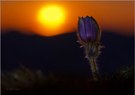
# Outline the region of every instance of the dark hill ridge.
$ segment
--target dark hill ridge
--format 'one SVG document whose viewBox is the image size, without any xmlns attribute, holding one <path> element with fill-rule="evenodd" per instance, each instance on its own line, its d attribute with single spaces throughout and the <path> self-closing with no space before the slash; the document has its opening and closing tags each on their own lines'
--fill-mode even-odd
<svg viewBox="0 0 135 95">
<path fill-rule="evenodd" d="M 35 69 L 40 69 L 45 72 L 51 71 L 51 72 L 63 74 L 64 73 L 69 73 L 84 76 L 88 76 L 90 73 L 89 66 L 86 59 L 84 58 L 84 54 L 83 49 L 78 48 L 80 45 L 76 42 L 77 40 L 76 33 L 71 33 L 57 36 L 53 37 L 44 37 L 33 35 L 32 36 L 21 34 L 13 31 L 6 34 L 1 34 L 2 40 L 1 38 L 2 46 L 2 70 L 9 70 L 14 69 L 20 65 L 18 64 L 22 64 L 27 67 Z M 102 53 L 98 59 L 98 63 L 100 71 L 102 74 L 111 73 L 115 72 L 115 71 L 124 66 L 129 66 L 133 65 L 133 49 L 134 49 L 133 45 L 134 37 L 124 36 L 107 32 L 103 32 L 102 35 L 102 43 L 106 48 L 102 49 Z"/>
</svg>

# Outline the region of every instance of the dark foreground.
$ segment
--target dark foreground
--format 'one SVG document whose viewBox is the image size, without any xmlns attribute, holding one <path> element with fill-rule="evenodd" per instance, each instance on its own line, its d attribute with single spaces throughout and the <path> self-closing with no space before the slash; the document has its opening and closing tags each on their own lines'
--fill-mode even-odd
<svg viewBox="0 0 135 95">
<path fill-rule="evenodd" d="M 21 68 L 23 69 L 14 70 L 16 71 L 2 73 L 2 89 L 1 94 L 4 95 L 55 95 L 53 94 L 62 95 L 70 95 L 74 94 L 74 95 L 78 94 L 85 95 L 134 95 L 134 68 L 128 68 L 120 71 L 112 75 L 108 75 L 107 77 L 104 76 L 100 77 L 100 79 L 98 81 L 92 80 L 92 77 L 83 77 L 67 75 L 57 75 L 50 73 L 48 75 L 44 75 L 41 71 L 33 71 L 30 69 L 23 67 Z"/>
<path fill-rule="evenodd" d="M 2 95 L 34 95 L 40 95 L 38 94 L 45 95 L 62 94 L 62 95 L 66 94 L 70 95 L 73 94 L 90 95 L 124 95 L 134 95 L 134 84 L 133 80 L 122 80 L 114 79 L 116 80 L 111 79 L 113 80 L 100 80 L 100 81 L 80 80 L 79 81 L 77 80 L 57 81 L 50 82 L 46 83 L 43 83 L 39 85 L 33 85 L 32 87 L 18 88 L 15 89 L 2 87 Z"/>
</svg>

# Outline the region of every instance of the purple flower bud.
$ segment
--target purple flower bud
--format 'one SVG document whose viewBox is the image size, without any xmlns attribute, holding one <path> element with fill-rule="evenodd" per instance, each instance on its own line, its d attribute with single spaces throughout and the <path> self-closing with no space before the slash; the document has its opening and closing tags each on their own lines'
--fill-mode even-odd
<svg viewBox="0 0 135 95">
<path fill-rule="evenodd" d="M 78 35 L 81 41 L 86 42 L 84 43 L 89 42 L 96 41 L 100 40 L 100 30 L 98 25 L 96 21 L 93 17 L 86 16 L 85 18 L 81 17 L 79 17 L 78 26 Z"/>
</svg>

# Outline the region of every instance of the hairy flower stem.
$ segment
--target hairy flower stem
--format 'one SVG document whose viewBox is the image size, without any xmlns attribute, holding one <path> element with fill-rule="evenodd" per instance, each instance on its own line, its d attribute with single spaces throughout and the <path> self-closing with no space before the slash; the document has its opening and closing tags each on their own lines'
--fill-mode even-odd
<svg viewBox="0 0 135 95">
<path fill-rule="evenodd" d="M 94 80 L 99 80 L 100 77 L 99 76 L 98 68 L 96 62 L 96 58 L 88 58 L 89 63 L 91 68 L 92 74 Z"/>
<path fill-rule="evenodd" d="M 100 44 L 94 43 L 88 43 L 90 44 L 86 44 L 85 47 L 85 51 L 86 57 L 88 60 L 91 68 L 92 74 L 94 80 L 99 80 L 100 79 L 100 75 L 98 69 L 98 65 L 97 67 L 96 60 L 97 58 L 100 53 L 100 48 L 101 48 Z"/>
</svg>

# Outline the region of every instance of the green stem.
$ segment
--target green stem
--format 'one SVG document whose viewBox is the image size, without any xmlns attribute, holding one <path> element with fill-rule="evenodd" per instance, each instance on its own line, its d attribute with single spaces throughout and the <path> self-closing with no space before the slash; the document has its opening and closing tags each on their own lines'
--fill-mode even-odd
<svg viewBox="0 0 135 95">
<path fill-rule="evenodd" d="M 99 80 L 100 77 L 99 76 L 98 68 L 96 62 L 96 58 L 88 58 L 90 65 L 92 73 L 92 75 L 94 80 Z"/>
<path fill-rule="evenodd" d="M 101 46 L 99 46 L 101 45 L 93 42 L 91 42 L 85 45 L 85 51 L 86 57 L 88 60 L 91 68 L 92 74 L 94 80 L 99 80 L 100 79 L 100 75 L 98 71 L 98 66 L 97 68 L 96 60 L 99 55 Z"/>
</svg>

